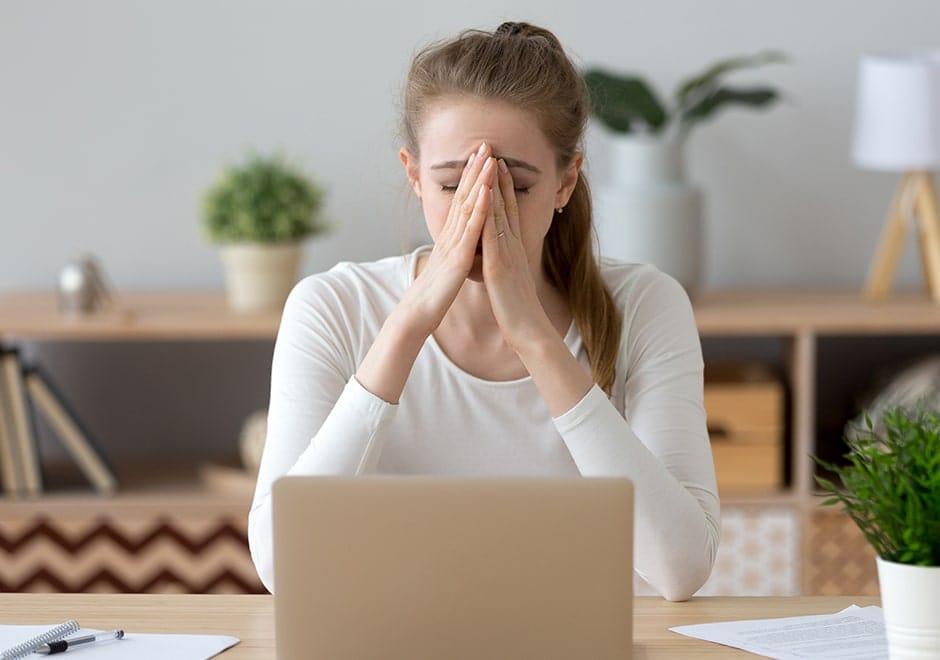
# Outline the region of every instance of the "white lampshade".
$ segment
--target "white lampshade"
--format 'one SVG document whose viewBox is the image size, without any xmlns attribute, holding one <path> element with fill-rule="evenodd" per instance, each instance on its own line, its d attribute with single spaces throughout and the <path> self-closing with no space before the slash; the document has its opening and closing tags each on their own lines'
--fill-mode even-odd
<svg viewBox="0 0 940 660">
<path fill-rule="evenodd" d="M 860 62 L 852 156 L 854 163 L 863 168 L 892 171 L 931 170 L 940 165 L 940 60 L 935 54 L 919 54 L 864 56 Z"/>
</svg>

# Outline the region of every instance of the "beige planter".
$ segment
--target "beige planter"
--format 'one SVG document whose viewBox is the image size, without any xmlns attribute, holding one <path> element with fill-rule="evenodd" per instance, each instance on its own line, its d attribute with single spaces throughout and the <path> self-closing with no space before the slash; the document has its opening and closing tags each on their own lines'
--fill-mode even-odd
<svg viewBox="0 0 940 660">
<path fill-rule="evenodd" d="M 221 246 L 221 255 L 225 268 L 228 302 L 231 309 L 244 312 L 280 310 L 297 279 L 301 252 L 301 243 L 234 243 Z"/>
<path fill-rule="evenodd" d="M 887 561 L 878 557 L 877 563 L 886 634 L 891 660 L 940 659 L 940 567 L 906 565 Z"/>
<path fill-rule="evenodd" d="M 628 135 L 616 138 L 611 145 L 611 180 L 594 187 L 595 223 L 600 255 L 632 263 L 650 263 L 674 277 L 691 293 L 699 287 L 702 271 L 704 230 L 702 216 L 703 200 L 701 190 L 687 182 L 684 174 L 682 144 L 653 137 Z"/>
</svg>

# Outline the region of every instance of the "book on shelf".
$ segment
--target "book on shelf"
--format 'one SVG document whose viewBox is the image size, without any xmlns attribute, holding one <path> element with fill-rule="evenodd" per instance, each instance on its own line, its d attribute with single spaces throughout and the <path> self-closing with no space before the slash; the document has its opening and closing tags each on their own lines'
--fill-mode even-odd
<svg viewBox="0 0 940 660">
<path fill-rule="evenodd" d="M 32 367 L 26 371 L 25 382 L 26 388 L 36 408 L 48 422 L 80 470 L 99 493 L 110 494 L 115 491 L 117 484 L 115 473 L 95 446 L 90 435 L 83 427 L 64 399 L 45 374 L 38 367 Z"/>
<path fill-rule="evenodd" d="M 38 495 L 42 490 L 42 481 L 36 440 L 25 390 L 24 373 L 19 353 L 15 350 L 6 350 L 0 356 L 2 362 L 7 408 L 9 415 L 8 433 L 14 459 L 14 466 L 18 468 L 18 487 L 16 492 L 26 495 Z"/>
<path fill-rule="evenodd" d="M 13 434 L 14 432 L 7 393 L 6 380 L 0 372 L 0 483 L 5 494 L 16 495 L 20 490 L 20 471 L 14 445 Z M 0 371 L 2 371 L 2 354 L 0 354 Z"/>
</svg>

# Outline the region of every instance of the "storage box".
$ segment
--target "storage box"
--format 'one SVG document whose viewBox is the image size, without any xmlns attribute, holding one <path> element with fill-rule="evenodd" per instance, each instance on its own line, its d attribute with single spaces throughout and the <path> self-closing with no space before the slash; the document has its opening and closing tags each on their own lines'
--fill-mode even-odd
<svg viewBox="0 0 940 660">
<path fill-rule="evenodd" d="M 783 430 L 784 426 L 784 401 L 783 386 L 768 368 L 760 364 L 707 366 L 705 373 L 704 402 L 720 492 L 764 492 L 778 490 L 783 486 L 784 466 Z"/>
</svg>

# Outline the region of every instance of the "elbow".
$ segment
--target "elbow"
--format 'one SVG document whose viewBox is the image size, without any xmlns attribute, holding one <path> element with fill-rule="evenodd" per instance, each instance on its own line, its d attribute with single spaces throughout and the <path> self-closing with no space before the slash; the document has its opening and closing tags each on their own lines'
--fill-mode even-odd
<svg viewBox="0 0 940 660">
<path fill-rule="evenodd" d="M 670 579 L 664 580 L 659 589 L 660 593 L 665 600 L 673 602 L 681 602 L 689 600 L 705 583 L 710 575 L 713 562 L 705 560 L 695 566 L 688 566 L 687 570 L 677 571 Z"/>
<path fill-rule="evenodd" d="M 700 555 L 694 558 L 686 557 L 684 561 L 677 557 L 678 562 L 674 566 L 673 570 L 663 571 L 664 577 L 656 587 L 664 599 L 673 602 L 680 602 L 689 600 L 706 582 L 710 576 L 716 558 L 719 540 L 719 524 L 717 519 L 706 517 L 704 541 Z"/>
<path fill-rule="evenodd" d="M 665 600 L 673 602 L 683 602 L 692 598 L 692 597 L 704 583 L 707 578 L 707 574 L 704 578 L 687 580 L 677 580 L 664 585 L 661 591 L 661 595 Z"/>
</svg>

